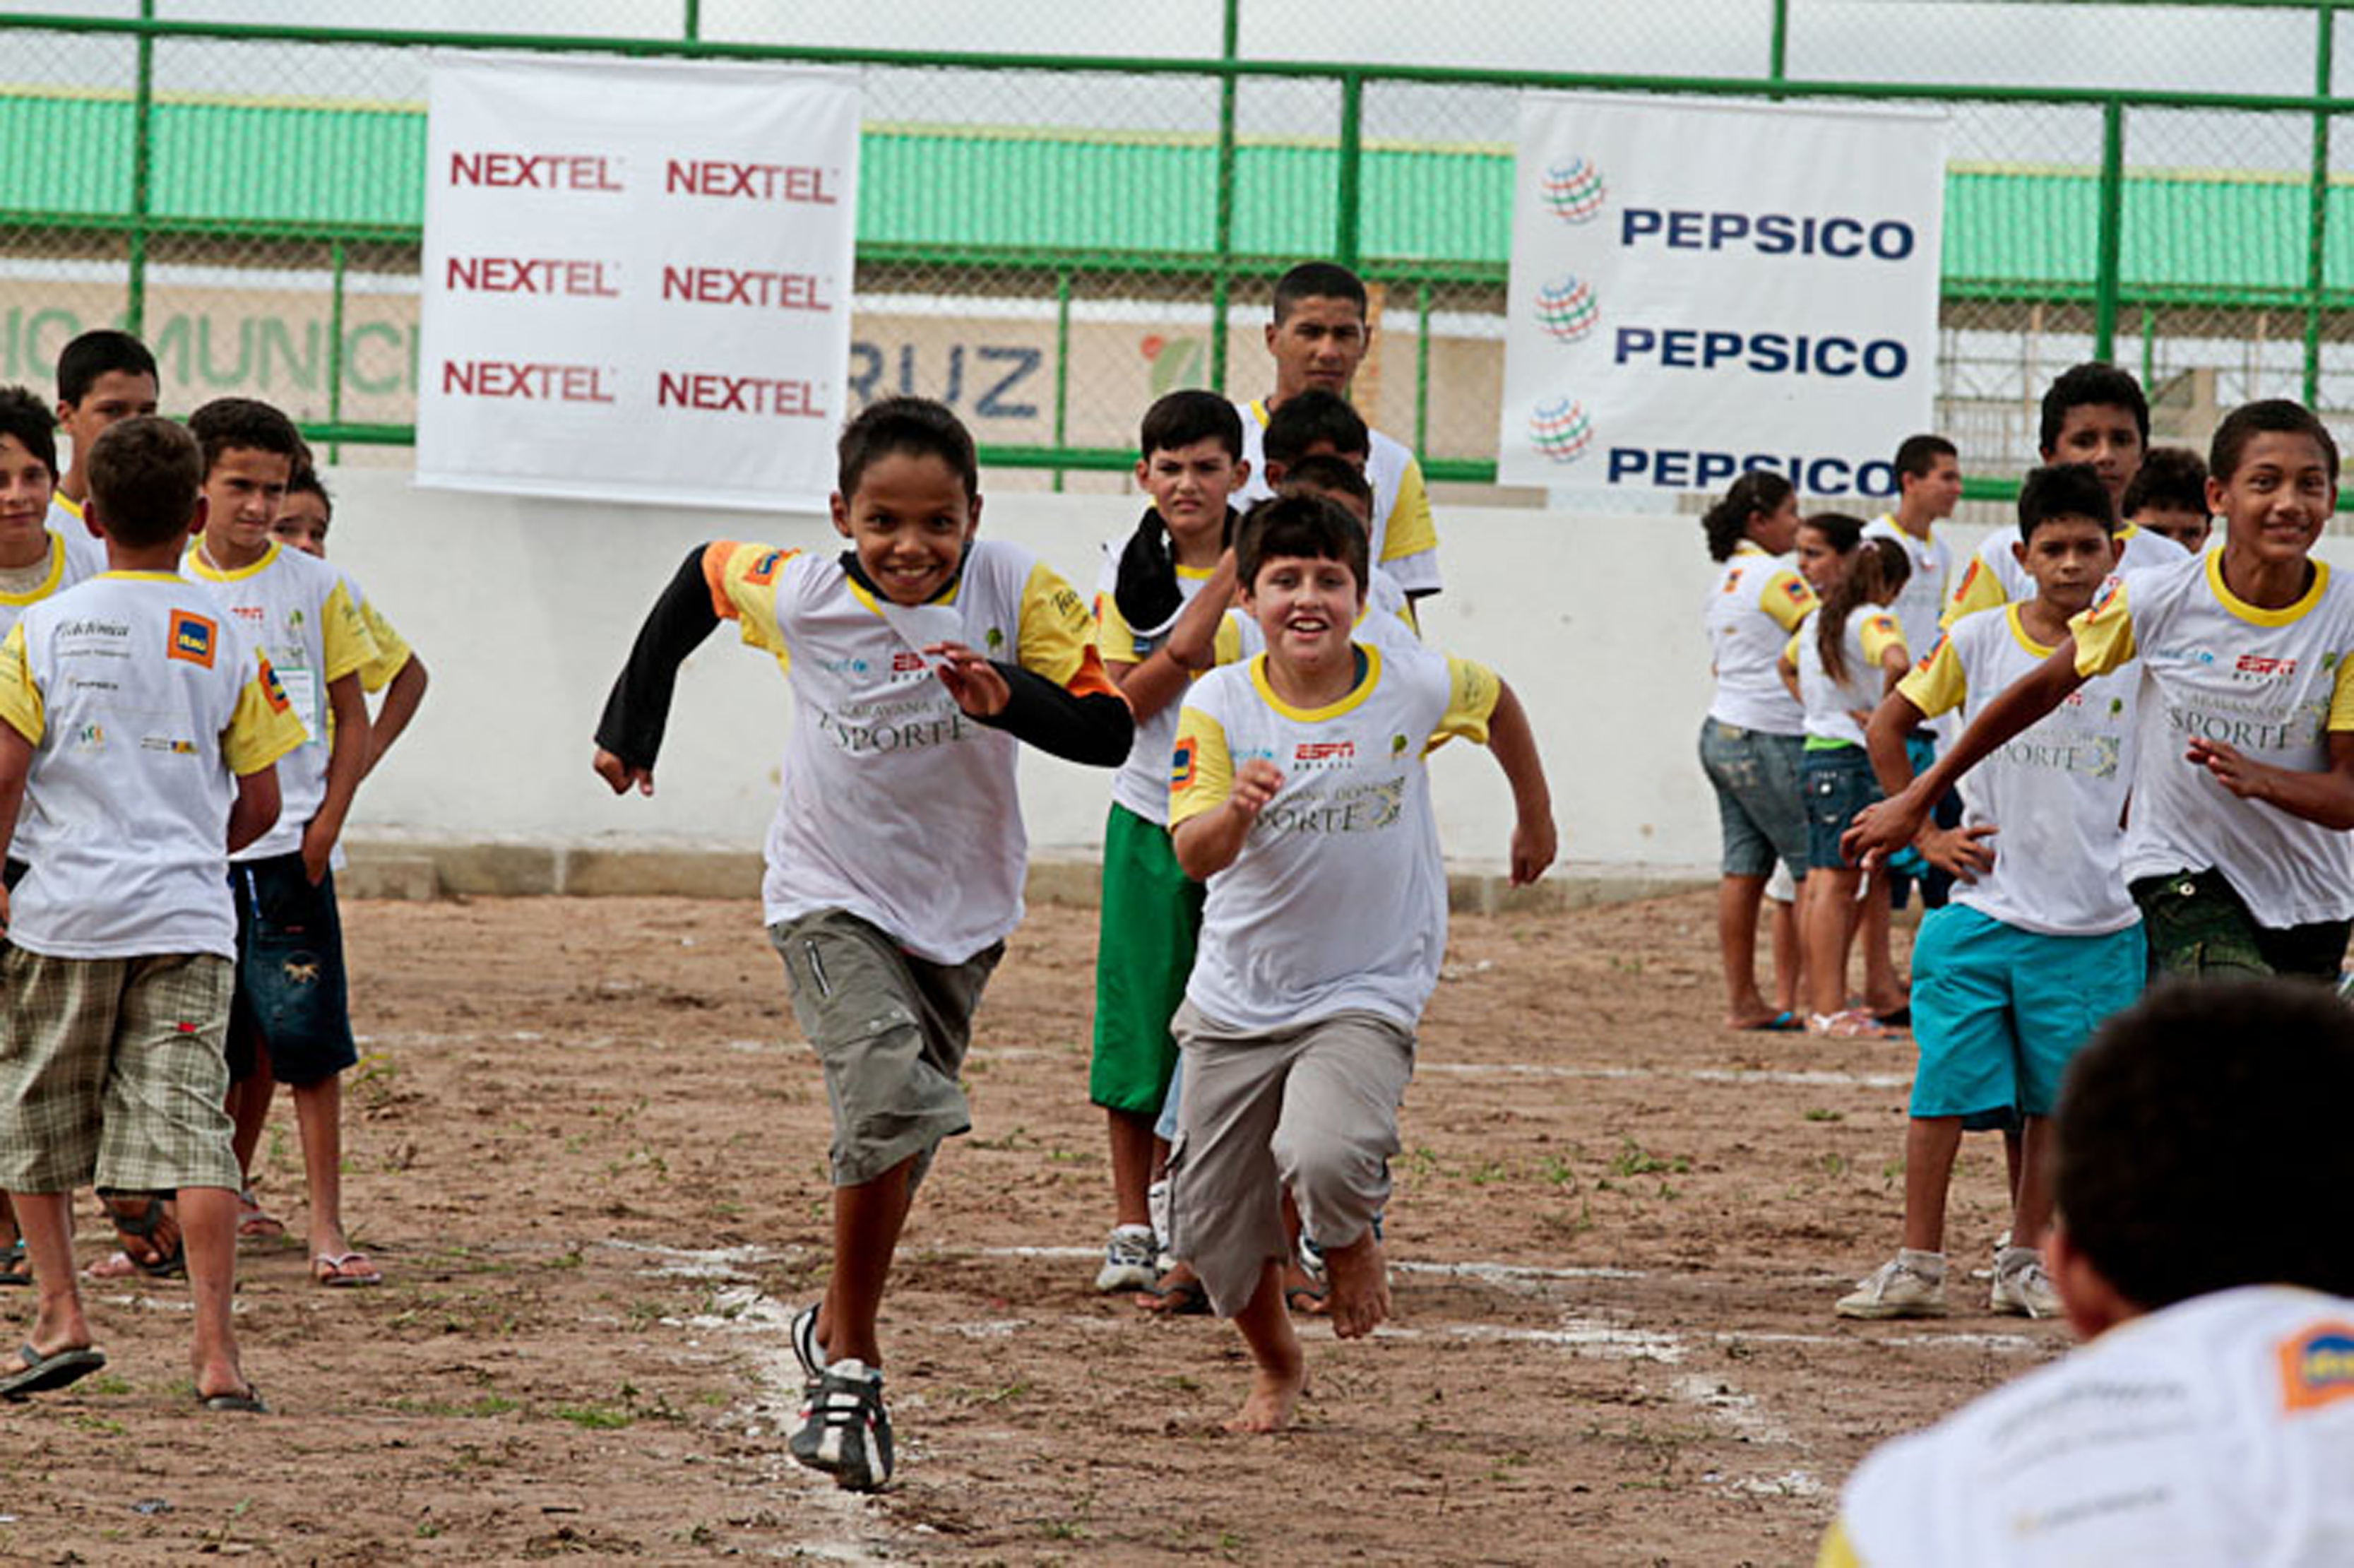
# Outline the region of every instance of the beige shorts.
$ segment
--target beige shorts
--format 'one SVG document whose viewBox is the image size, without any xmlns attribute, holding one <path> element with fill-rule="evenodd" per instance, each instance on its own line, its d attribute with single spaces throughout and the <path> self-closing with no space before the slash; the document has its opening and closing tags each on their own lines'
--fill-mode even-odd
<svg viewBox="0 0 2354 1568">
<path fill-rule="evenodd" d="M 794 1012 L 822 1063 L 832 1117 L 830 1175 L 834 1186 L 864 1185 L 913 1157 L 910 1190 L 919 1183 L 940 1140 L 970 1130 L 970 1109 L 960 1083 L 973 1017 L 987 980 L 1003 954 L 1002 942 L 958 965 L 938 965 L 914 956 L 873 923 L 843 911 L 823 910 L 769 927 L 769 938 L 784 960 Z"/>
<path fill-rule="evenodd" d="M 1303 1229 L 1328 1250 L 1352 1245 L 1363 1235 L 1390 1195 L 1389 1160 L 1398 1150 L 1397 1113 L 1412 1073 L 1416 1042 L 1411 1030 L 1371 1012 L 1349 1012 L 1275 1033 L 1246 1034 L 1210 1020 L 1188 1001 L 1172 1022 L 1183 1059 L 1178 1131 L 1169 1159 L 1171 1253 L 1193 1267 L 1219 1316 L 1232 1317 L 1247 1306 L 1265 1264 L 1288 1255 L 1280 1197 L 1288 1188 L 1299 1206 Z"/>
<path fill-rule="evenodd" d="M 110 1190 L 168 1191 L 190 1187 L 239 1188 L 241 1177 L 224 1101 L 229 1080 L 223 1047 L 235 975 L 229 959 L 208 954 L 89 959 L 46 957 L 11 947 L 0 954 L 0 1188 L 27 1193 L 57 1193 L 92 1184 Z"/>
</svg>

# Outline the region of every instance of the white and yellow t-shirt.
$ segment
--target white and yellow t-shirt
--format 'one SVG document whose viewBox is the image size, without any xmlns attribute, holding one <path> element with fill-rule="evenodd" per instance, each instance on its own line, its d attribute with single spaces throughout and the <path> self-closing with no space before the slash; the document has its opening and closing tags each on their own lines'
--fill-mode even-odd
<svg viewBox="0 0 2354 1568">
<path fill-rule="evenodd" d="M 109 569 L 105 542 L 88 534 L 79 523 L 69 519 L 62 528 L 53 520 L 48 529 L 48 555 L 37 580 L 28 588 L 12 592 L 0 584 L 0 635 L 12 627 L 27 608 Z"/>
<path fill-rule="evenodd" d="M 1437 563 L 1437 539 L 1430 503 L 1418 461 L 1408 447 L 1379 431 L 1369 429 L 1370 451 L 1364 476 L 1373 493 L 1372 556 L 1410 592 L 1436 591 L 1442 586 Z M 1236 404 L 1244 434 L 1244 458 L 1252 465 L 1249 480 L 1234 503 L 1241 510 L 1275 493 L 1265 474 L 1264 431 L 1270 416 L 1263 399 Z"/>
<path fill-rule="evenodd" d="M 2120 868 L 2121 818 L 2132 783 L 2139 672 L 2128 670 L 2088 681 L 2053 712 L 1978 763 L 1961 781 L 1965 827 L 1994 823 L 1993 868 L 1970 882 L 1956 881 L 1950 897 L 2009 926 L 2052 936 L 2097 936 L 2123 930 L 2140 919 Z M 1961 618 L 1896 689 L 1930 718 L 1958 710 L 1966 719 L 2055 652 L 2031 640 L 2015 604 Z"/>
<path fill-rule="evenodd" d="M 1866 524 L 1861 532 L 1864 538 L 1889 538 L 1905 548 L 1911 573 L 1890 608 L 1903 629 L 1908 649 L 1918 651 L 1933 646 L 1940 628 L 1940 617 L 1946 601 L 1952 561 L 1949 546 L 1935 535 L 1934 524 L 1927 539 L 1914 537 L 1899 526 L 1892 514 L 1882 514 Z"/>
<path fill-rule="evenodd" d="M 2020 541 L 2017 528 L 1999 528 L 1983 540 L 1944 609 L 1944 624 L 1949 625 L 1963 615 L 2010 602 L 2023 602 L 2035 598 L 2039 590 L 2012 549 Z M 2190 553 L 2175 541 L 2129 523 L 2117 529 L 2115 537 L 2122 546 L 2115 575 L 2155 569 L 2187 559 Z"/>
<path fill-rule="evenodd" d="M 1369 569 L 1365 601 L 1352 628 L 1360 640 L 1384 648 L 1419 649 L 1423 643 L 1406 591 L 1384 567 L 1373 566 Z M 1221 652 L 1220 663 L 1254 656 L 1266 652 L 1265 635 L 1257 622 L 1238 605 L 1226 613 L 1237 651 L 1232 659 Z M 1222 630 L 1220 648 L 1225 648 L 1226 632 Z M 1162 784 L 1165 797 L 1165 778 L 1156 773 L 1156 780 Z"/>
<path fill-rule="evenodd" d="M 334 681 L 362 670 L 379 655 L 338 567 L 273 542 L 255 563 L 228 572 L 210 565 L 198 540 L 183 558 L 183 576 L 207 586 L 230 617 L 267 655 L 306 735 L 304 744 L 278 768 L 282 804 L 276 826 L 232 858 L 240 863 L 300 852 L 305 827 L 324 801 L 330 749 L 327 686 Z"/>
<path fill-rule="evenodd" d="M 1709 716 L 1723 723 L 1768 734 L 1796 736 L 1804 731 L 1804 711 L 1781 681 L 1777 662 L 1789 640 L 1819 601 L 1787 554 L 1775 556 L 1744 538 L 1722 567 L 1719 582 L 1704 610 L 1704 625 L 1711 647 L 1716 683 Z"/>
<path fill-rule="evenodd" d="M 11 901 L 8 940 L 33 952 L 74 959 L 202 952 L 234 958 L 236 918 L 228 881 L 227 825 L 239 776 L 261 771 L 301 744 L 303 736 L 265 658 L 204 590 L 170 573 L 107 573 L 27 609 L 0 646 L 0 716 L 35 747 L 19 821 L 31 828 L 38 848 Z"/>
<path fill-rule="evenodd" d="M 366 597 L 356 578 L 338 568 L 345 589 L 374 645 L 374 655 L 359 670 L 363 690 L 372 695 L 385 689 L 414 655 L 413 651 L 374 601 Z"/>
<path fill-rule="evenodd" d="M 2311 772 L 2327 768 L 2328 734 L 2354 730 L 2354 589 L 2316 559 L 2309 591 L 2294 606 L 2273 611 L 2244 603 L 2228 592 L 2220 554 L 2110 580 L 2093 607 L 2072 621 L 2081 673 L 2105 674 L 2138 657 L 2147 679 L 2123 867 L 2126 879 L 2218 869 L 2239 894 L 2260 926 L 2276 928 L 2354 916 L 2354 836 L 2232 794 L 2205 768 L 2185 759 L 2187 742 L 2195 736 L 2226 743 L 2260 762 Z"/>
<path fill-rule="evenodd" d="M 709 546 L 703 559 L 716 614 L 739 622 L 743 641 L 774 654 L 783 665 L 796 701 L 783 762 L 781 800 L 767 836 L 764 907 L 769 924 L 827 909 L 842 909 L 875 924 L 918 957 L 941 964 L 961 963 L 1007 936 L 1021 920 L 1027 847 L 1016 786 L 1016 738 L 964 715 L 920 649 L 939 641 L 955 641 L 1084 694 L 1117 694 L 1102 668 L 1088 606 L 1066 581 L 1024 548 L 984 538 L 969 545 L 960 577 L 938 600 L 907 608 L 872 595 L 849 577 L 839 559 L 726 541 Z"/>
<path fill-rule="evenodd" d="M 1823 663 L 1816 623 L 1819 609 L 1810 613 L 1785 647 L 1797 670 L 1804 710 L 1803 725 L 1810 750 L 1840 744 L 1864 747 L 1866 735 L 1853 713 L 1875 710 L 1885 693 L 1884 655 L 1891 647 L 1904 647 L 1903 630 L 1890 609 L 1867 603 L 1851 609 L 1844 630 L 1846 676 L 1835 682 Z"/>
<path fill-rule="evenodd" d="M 2354 1300 L 2283 1287 L 2254 1286 L 2208 1294 L 2119 1325 L 2066 1355 L 1986 1394 L 1935 1425 L 1890 1441 L 1867 1457 L 1843 1488 L 1840 1514 L 1818 1559 L 1819 1568 L 2076 1568 L 2088 1564 L 2267 1564 L 2281 1568 L 2338 1568 L 2354 1555 Z"/>
<path fill-rule="evenodd" d="M 1258 815 L 1235 862 L 1211 878 L 1187 1000 L 1225 1026 L 1264 1033 L 1356 1010 L 1371 1011 L 1412 1030 L 1437 981 L 1447 934 L 1446 885 L 1424 754 L 1441 739 L 1459 736 L 1483 743 L 1501 684 L 1488 668 L 1419 649 L 1357 644 L 1363 674 L 1348 696 L 1320 710 L 1294 709 L 1273 693 L 1264 655 L 1210 673 L 1188 694 L 1171 764 L 1172 828 L 1224 804 L 1242 762 L 1270 759 L 1285 775 L 1278 792 Z"/>
<path fill-rule="evenodd" d="M 86 521 L 86 508 L 80 503 L 73 501 L 60 492 L 53 491 L 47 516 L 47 526 L 54 533 L 80 536 L 97 543 L 97 537 L 90 529 Z"/>
<path fill-rule="evenodd" d="M 1168 802 L 1166 781 L 1167 759 L 1175 738 L 1177 717 L 1182 700 L 1182 694 L 1152 714 L 1139 718 L 1129 755 L 1113 778 L 1112 795 L 1116 803 L 1147 821 L 1165 825 Z M 1119 612 L 1115 595 L 1120 545 L 1108 546 L 1095 596 L 1096 645 L 1104 662 L 1140 663 L 1166 641 L 1166 636 L 1138 633 Z M 1215 663 L 1229 663 L 1239 656 L 1239 641 L 1231 620 L 1223 619 L 1213 639 Z M 1191 602 L 1213 572 L 1178 566 L 1177 584 L 1182 601 Z"/>
</svg>

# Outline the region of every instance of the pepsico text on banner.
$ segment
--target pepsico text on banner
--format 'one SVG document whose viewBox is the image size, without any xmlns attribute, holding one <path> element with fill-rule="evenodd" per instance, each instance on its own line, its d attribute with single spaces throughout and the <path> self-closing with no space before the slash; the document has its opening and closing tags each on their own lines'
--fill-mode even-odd
<svg viewBox="0 0 2354 1568">
<path fill-rule="evenodd" d="M 1868 222 L 1846 216 L 1802 217 L 1784 213 L 1748 214 L 1737 211 L 1659 210 L 1630 207 L 1621 216 L 1621 245 L 1632 248 L 1654 238 L 1670 249 L 1721 251 L 1742 241 L 1758 255 L 1821 256 L 1840 260 L 1867 258 L 1885 261 L 1901 261 L 1914 254 L 1915 238 L 1912 225 L 1893 218 Z"/>
<path fill-rule="evenodd" d="M 454 186 L 561 190 L 616 194 L 626 190 L 614 167 L 617 161 L 601 154 L 535 154 L 491 151 L 450 154 L 450 183 Z"/>
</svg>

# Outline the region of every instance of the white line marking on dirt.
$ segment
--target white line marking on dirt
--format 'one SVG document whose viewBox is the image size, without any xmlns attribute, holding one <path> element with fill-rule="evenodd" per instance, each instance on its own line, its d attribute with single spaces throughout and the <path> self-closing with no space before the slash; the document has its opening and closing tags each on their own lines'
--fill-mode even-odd
<svg viewBox="0 0 2354 1568">
<path fill-rule="evenodd" d="M 1633 1280 L 1648 1277 L 1644 1271 L 1602 1266 L 1541 1267 L 1480 1260 L 1456 1262 L 1392 1259 L 1389 1264 L 1393 1273 L 1474 1279 L 1493 1285 L 1542 1280 Z M 1024 1246 L 977 1248 L 982 1256 L 1049 1260 L 1094 1260 L 1100 1256 L 1101 1249 L 1083 1246 Z"/>
<path fill-rule="evenodd" d="M 1784 1086 L 1834 1087 L 1905 1088 L 1913 1082 L 1909 1074 L 1858 1074 L 1831 1070 L 1717 1069 L 1708 1068 L 1672 1069 L 1629 1066 L 1505 1063 L 1458 1063 L 1419 1061 L 1416 1065 L 1416 1074 L 1466 1077 L 1511 1077 L 1617 1080 L 1673 1079 L 1711 1084 L 1739 1085 L 1766 1084 Z"/>
<path fill-rule="evenodd" d="M 2050 1348 L 2050 1341 L 2028 1335 L 1961 1330 L 1945 1332 L 1928 1331 L 1879 1335 L 1861 1332 L 1836 1335 L 1790 1331 L 1718 1330 L 1712 1336 L 1718 1343 L 1774 1344 L 1828 1346 L 1861 1343 L 1892 1348 L 1948 1348 L 1980 1350 L 2007 1354 L 2033 1352 Z"/>
<path fill-rule="evenodd" d="M 650 1272 L 664 1277 L 720 1279 L 742 1277 L 749 1266 L 779 1260 L 789 1255 L 773 1249 L 748 1245 L 701 1250 L 684 1249 L 610 1238 L 600 1244 L 616 1250 L 638 1253 L 666 1260 Z"/>
</svg>

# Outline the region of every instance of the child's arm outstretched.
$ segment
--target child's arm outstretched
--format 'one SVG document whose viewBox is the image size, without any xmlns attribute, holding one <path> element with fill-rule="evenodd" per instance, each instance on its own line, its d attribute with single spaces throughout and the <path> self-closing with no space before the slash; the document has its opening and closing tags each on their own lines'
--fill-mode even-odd
<svg viewBox="0 0 2354 1568">
<path fill-rule="evenodd" d="M 1533 883 L 1556 856 L 1558 836 L 1552 818 L 1550 795 L 1540 756 L 1526 712 L 1511 687 L 1500 680 L 1498 698 L 1489 720 L 1489 747 L 1504 773 L 1515 797 L 1516 819 L 1511 841 L 1511 883 L 1516 886 Z"/>
<path fill-rule="evenodd" d="M 2336 830 L 2354 829 L 2354 732 L 2333 731 L 2327 735 L 2327 768 L 2317 772 L 2295 769 L 2253 760 L 2227 744 L 2199 737 L 2190 738 L 2186 760 L 2206 768 L 2222 787 L 2238 798 L 2263 801 L 2292 815 Z"/>
<path fill-rule="evenodd" d="M 652 768 L 663 739 L 680 664 L 720 623 L 705 563 L 710 545 L 691 551 L 648 614 L 622 671 L 610 692 L 595 735 L 594 771 L 619 795 L 635 787 L 642 796 L 653 794 Z"/>
<path fill-rule="evenodd" d="M 1236 768 L 1230 794 L 1214 809 L 1186 819 L 1172 829 L 1172 847 L 1180 865 L 1189 878 L 1199 883 L 1231 865 L 1237 857 L 1255 821 L 1281 788 L 1284 775 L 1275 764 L 1263 758 L 1250 758 Z"/>
<path fill-rule="evenodd" d="M 938 674 L 966 715 L 1052 755 L 1086 765 L 1115 768 L 1125 762 L 1134 738 L 1134 715 L 1121 694 L 1097 668 L 1095 678 L 1101 690 L 1081 681 L 1076 687 L 1059 685 L 1044 675 L 1013 662 L 992 660 L 960 643 L 945 642 L 929 645 L 924 652 L 943 660 Z"/>
<path fill-rule="evenodd" d="M 1914 779 L 1905 738 L 1927 721 L 1929 715 L 1901 690 L 1890 692 L 1866 725 L 1867 751 L 1876 777 L 1884 793 L 1892 799 L 1903 794 Z M 1932 865 L 1967 884 L 1992 868 L 1994 852 L 1980 841 L 1995 836 L 1999 827 L 1992 822 L 1945 830 L 1931 821 L 1925 822 L 1912 843 Z"/>
</svg>

